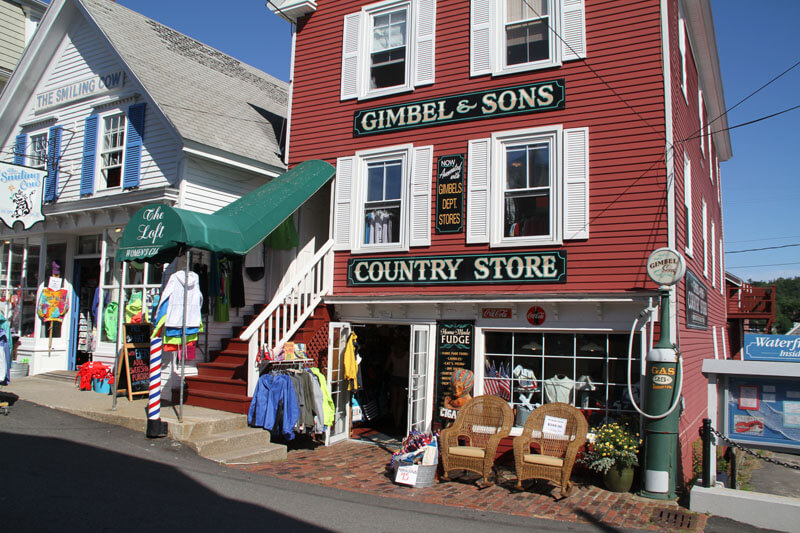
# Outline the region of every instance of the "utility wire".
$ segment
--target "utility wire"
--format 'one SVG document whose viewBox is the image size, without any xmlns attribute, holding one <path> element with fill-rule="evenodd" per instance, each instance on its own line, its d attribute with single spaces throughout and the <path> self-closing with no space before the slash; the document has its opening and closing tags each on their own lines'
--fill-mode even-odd
<svg viewBox="0 0 800 533">
<path fill-rule="evenodd" d="M 744 126 L 751 125 L 755 123 L 775 117 L 788 112 L 800 109 L 800 105 L 797 105 L 790 108 L 746 122 L 733 126 L 719 130 L 716 130 L 707 134 L 702 134 L 687 138 L 682 141 L 678 141 L 681 143 L 689 140 L 712 135 L 715 133 L 731 130 Z"/>
<path fill-rule="evenodd" d="M 768 264 L 754 265 L 737 266 L 733 266 L 726 265 L 725 268 L 727 270 L 732 269 L 755 268 L 762 267 L 783 266 L 800 265 L 800 262 L 795 262 L 791 263 Z"/>
<path fill-rule="evenodd" d="M 731 251 L 727 251 L 724 253 L 729 254 L 742 253 L 759 251 L 788 248 L 800 246 L 800 243 L 789 244 L 776 246 L 758 248 L 739 250 Z"/>
</svg>

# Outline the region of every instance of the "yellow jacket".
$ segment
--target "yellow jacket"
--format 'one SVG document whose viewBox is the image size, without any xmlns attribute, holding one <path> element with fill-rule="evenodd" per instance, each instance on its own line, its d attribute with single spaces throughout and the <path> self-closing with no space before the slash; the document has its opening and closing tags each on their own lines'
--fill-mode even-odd
<svg viewBox="0 0 800 533">
<path fill-rule="evenodd" d="M 347 390 L 357 390 L 359 387 L 357 380 L 358 367 L 355 354 L 356 348 L 355 344 L 357 340 L 357 336 L 355 333 L 351 333 L 346 344 L 344 356 L 344 378 L 347 383 Z"/>
</svg>

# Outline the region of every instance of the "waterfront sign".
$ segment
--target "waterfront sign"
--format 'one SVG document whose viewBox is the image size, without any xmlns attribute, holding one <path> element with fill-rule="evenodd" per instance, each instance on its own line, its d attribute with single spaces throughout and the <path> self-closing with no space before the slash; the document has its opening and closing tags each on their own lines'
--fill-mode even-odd
<svg viewBox="0 0 800 533">
<path fill-rule="evenodd" d="M 66 84 L 35 95 L 34 106 L 36 111 L 60 106 L 86 98 L 102 94 L 123 86 L 125 79 L 125 72 L 121 70 L 97 75 Z"/>
<path fill-rule="evenodd" d="M 437 168 L 436 234 L 460 233 L 463 229 L 464 209 L 463 197 L 464 183 L 464 173 L 465 167 L 463 153 L 439 157 Z"/>
<path fill-rule="evenodd" d="M 43 186 L 47 174 L 46 170 L 34 169 L 14 164 L 0 163 L 0 184 L 3 188 L 0 197 L 0 219 L 12 230 L 15 222 L 22 222 L 23 229 L 27 230 L 36 223 L 45 219 L 41 211 Z"/>
<path fill-rule="evenodd" d="M 529 84 L 455 95 L 377 108 L 359 110 L 354 113 L 354 136 L 359 136 L 480 119 L 522 114 L 561 109 L 565 108 L 565 79 L 558 79 Z"/>
<path fill-rule="evenodd" d="M 800 362 L 800 335 L 776 335 L 745 333 L 743 347 L 743 360 L 760 361 Z"/>
<path fill-rule="evenodd" d="M 351 258 L 348 262 L 348 286 L 375 286 L 465 284 L 528 283 L 565 283 L 567 279 L 567 259 L 566 249 L 557 251 L 495 254 L 478 254 L 443 256 L 415 256 L 364 258 Z"/>
</svg>

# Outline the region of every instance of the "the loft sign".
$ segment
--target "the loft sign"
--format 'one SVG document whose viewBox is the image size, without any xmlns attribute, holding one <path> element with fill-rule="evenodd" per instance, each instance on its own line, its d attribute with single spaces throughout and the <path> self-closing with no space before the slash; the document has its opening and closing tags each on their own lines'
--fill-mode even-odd
<svg viewBox="0 0 800 533">
<path fill-rule="evenodd" d="M 563 109 L 565 105 L 565 79 L 558 79 L 549 81 L 462 94 L 378 108 L 359 110 L 354 113 L 354 136 L 360 136 L 479 119 Z"/>
<path fill-rule="evenodd" d="M 521 253 L 515 254 L 478 254 L 450 256 L 389 257 L 379 258 L 351 258 L 348 262 L 348 286 L 361 286 L 422 285 L 512 283 L 565 283 L 567 279 L 567 268 L 566 249 L 555 251 Z"/>
</svg>

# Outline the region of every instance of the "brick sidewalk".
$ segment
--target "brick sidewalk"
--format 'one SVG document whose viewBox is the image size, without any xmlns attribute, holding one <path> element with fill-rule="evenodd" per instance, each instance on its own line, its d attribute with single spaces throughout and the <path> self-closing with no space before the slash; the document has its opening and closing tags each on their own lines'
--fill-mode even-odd
<svg viewBox="0 0 800 533">
<path fill-rule="evenodd" d="M 450 482 L 437 482 L 431 487 L 415 488 L 394 484 L 386 472 L 391 456 L 391 451 L 377 445 L 356 441 L 347 441 L 328 447 L 290 450 L 288 459 L 282 462 L 235 466 L 245 471 L 356 492 L 415 501 L 523 516 L 571 521 L 592 524 L 664 531 L 680 529 L 703 532 L 707 520 L 707 516 L 689 512 L 672 503 L 643 499 L 628 493 L 612 493 L 592 484 L 592 480 L 575 479 L 576 491 L 569 497 L 561 500 L 559 489 L 544 481 L 537 481 L 520 494 L 513 491 L 516 481 L 514 470 L 500 466 L 497 485 L 480 490 L 471 481 L 477 478 L 469 474 Z"/>
</svg>

